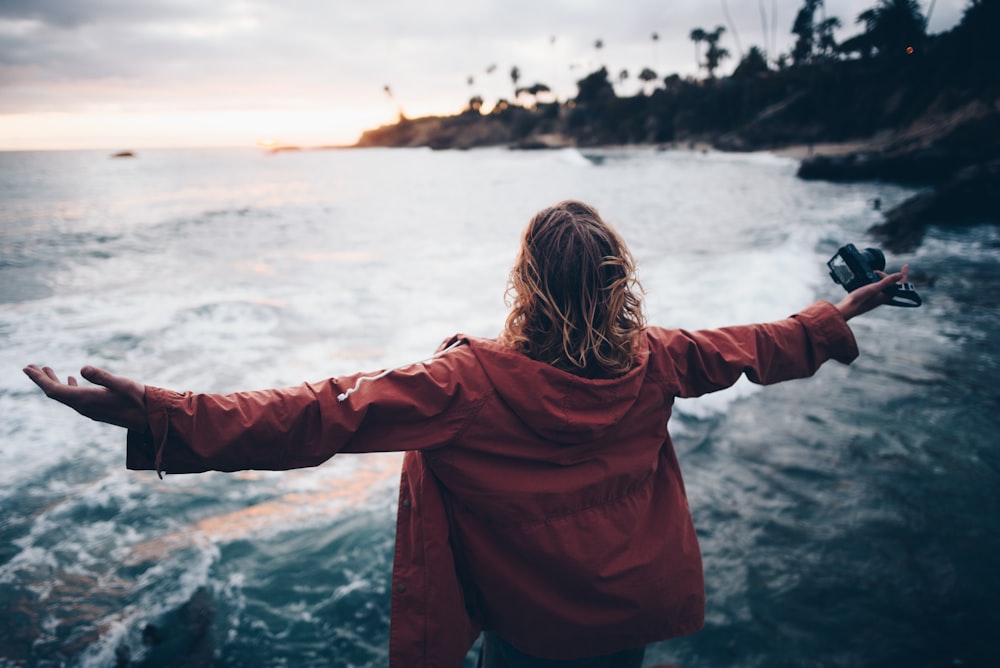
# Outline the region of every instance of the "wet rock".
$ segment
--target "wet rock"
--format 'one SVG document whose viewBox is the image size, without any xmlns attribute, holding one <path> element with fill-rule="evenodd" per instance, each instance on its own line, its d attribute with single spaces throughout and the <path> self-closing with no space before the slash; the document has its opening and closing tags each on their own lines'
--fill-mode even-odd
<svg viewBox="0 0 1000 668">
<path fill-rule="evenodd" d="M 921 242 L 928 224 L 951 226 L 981 222 L 997 222 L 1000 215 L 1000 159 L 988 163 L 964 168 L 944 184 L 910 198 L 886 213 L 884 222 L 874 226 L 869 230 L 890 249 L 897 252 L 910 250 Z"/>
<path fill-rule="evenodd" d="M 216 611 L 214 603 L 208 591 L 203 587 L 196 590 L 189 600 L 179 608 L 169 613 L 157 624 L 147 624 L 142 631 L 142 641 L 150 650 L 143 664 L 149 666 L 174 665 L 195 668 L 200 668 L 214 665 L 214 641 L 212 631 Z"/>
</svg>

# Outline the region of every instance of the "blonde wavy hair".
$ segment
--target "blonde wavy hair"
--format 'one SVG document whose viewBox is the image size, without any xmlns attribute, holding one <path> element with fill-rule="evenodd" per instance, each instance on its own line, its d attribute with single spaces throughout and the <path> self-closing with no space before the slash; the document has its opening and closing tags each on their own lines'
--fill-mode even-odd
<svg viewBox="0 0 1000 668">
<path fill-rule="evenodd" d="M 568 200 L 538 212 L 524 231 L 518 256 L 510 274 L 504 302 L 511 308 L 500 341 L 534 359 L 578 375 L 589 377 L 611 377 L 627 372 L 635 361 L 639 337 L 645 326 L 641 305 L 642 288 L 635 276 L 634 259 L 618 233 L 603 220 L 595 209 L 581 202 Z"/>
</svg>

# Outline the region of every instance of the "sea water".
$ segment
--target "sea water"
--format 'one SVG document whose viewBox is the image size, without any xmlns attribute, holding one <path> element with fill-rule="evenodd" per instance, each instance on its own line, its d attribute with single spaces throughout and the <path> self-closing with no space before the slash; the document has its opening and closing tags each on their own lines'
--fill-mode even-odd
<svg viewBox="0 0 1000 668">
<path fill-rule="evenodd" d="M 589 201 L 620 230 L 636 255 L 650 323 L 694 329 L 782 318 L 818 299 L 838 300 L 843 293 L 826 275 L 825 262 L 842 243 L 873 244 L 865 230 L 887 209 L 916 191 L 880 183 L 835 184 L 799 181 L 794 160 L 768 155 L 642 149 L 548 152 L 373 150 L 267 153 L 251 150 L 150 150 L 124 160 L 99 152 L 0 153 L 0 648 L 1 666 L 384 666 L 387 659 L 390 575 L 400 455 L 344 455 L 308 471 L 166 476 L 124 470 L 124 434 L 47 400 L 19 371 L 27 363 L 51 364 L 63 378 L 87 362 L 169 389 L 219 392 L 282 386 L 423 359 L 455 331 L 492 337 L 503 326 L 505 280 L 524 226 L 535 211 L 567 197 Z M 971 228 L 932 227 L 921 247 L 888 262 L 913 265 L 925 303 L 921 309 L 884 308 L 852 321 L 862 355 L 851 367 L 830 363 L 814 378 L 761 389 L 744 381 L 729 391 L 677 404 L 672 427 L 705 560 L 708 604 L 704 631 L 650 647 L 646 663 L 688 666 L 996 666 L 1000 537 L 1000 395 L 997 379 L 1000 233 L 995 223 Z"/>
</svg>

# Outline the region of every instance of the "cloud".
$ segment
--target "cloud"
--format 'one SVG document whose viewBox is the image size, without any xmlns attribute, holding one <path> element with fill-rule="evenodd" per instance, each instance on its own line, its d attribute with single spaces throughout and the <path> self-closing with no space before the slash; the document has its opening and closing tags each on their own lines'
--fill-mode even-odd
<svg viewBox="0 0 1000 668">
<path fill-rule="evenodd" d="M 602 64 L 614 75 L 626 68 L 634 75 L 643 67 L 650 66 L 660 74 L 697 74 L 690 29 L 726 25 L 723 42 L 733 55 L 722 68 L 729 71 L 737 63 L 736 35 L 743 49 L 764 44 L 761 11 L 778 12 L 776 42 L 782 51 L 790 47 L 789 27 L 802 0 L 729 2 L 733 25 L 726 20 L 720 4 L 694 0 L 639 0 L 615 4 L 600 0 L 483 0 L 432 0 L 419 4 L 406 0 L 221 0 L 209 2 L 189 0 L 5 0 L 0 6 L 0 114 L 97 112 L 148 113 L 221 110 L 280 109 L 316 112 L 326 109 L 382 109 L 383 115 L 401 105 L 409 115 L 456 112 L 476 93 L 489 102 L 514 95 L 509 70 L 516 64 L 522 73 L 521 85 L 543 82 L 563 98 L 575 94 L 575 81 Z M 857 32 L 853 18 L 875 0 L 828 0 L 826 13 L 842 17 L 842 38 Z M 937 0 L 933 26 L 948 27 L 958 19 L 965 0 Z M 390 101 L 381 89 L 388 83 L 396 95 Z M 593 45 L 598 38 L 605 44 L 599 51 Z"/>
</svg>

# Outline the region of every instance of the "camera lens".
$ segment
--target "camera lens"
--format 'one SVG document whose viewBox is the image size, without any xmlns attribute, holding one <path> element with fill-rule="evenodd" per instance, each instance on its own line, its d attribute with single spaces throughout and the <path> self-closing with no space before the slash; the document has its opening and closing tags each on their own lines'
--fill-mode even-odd
<svg viewBox="0 0 1000 668">
<path fill-rule="evenodd" d="M 874 248 L 866 248 L 861 254 L 873 270 L 880 271 L 884 270 L 886 263 L 884 254 L 880 249 Z"/>
</svg>

